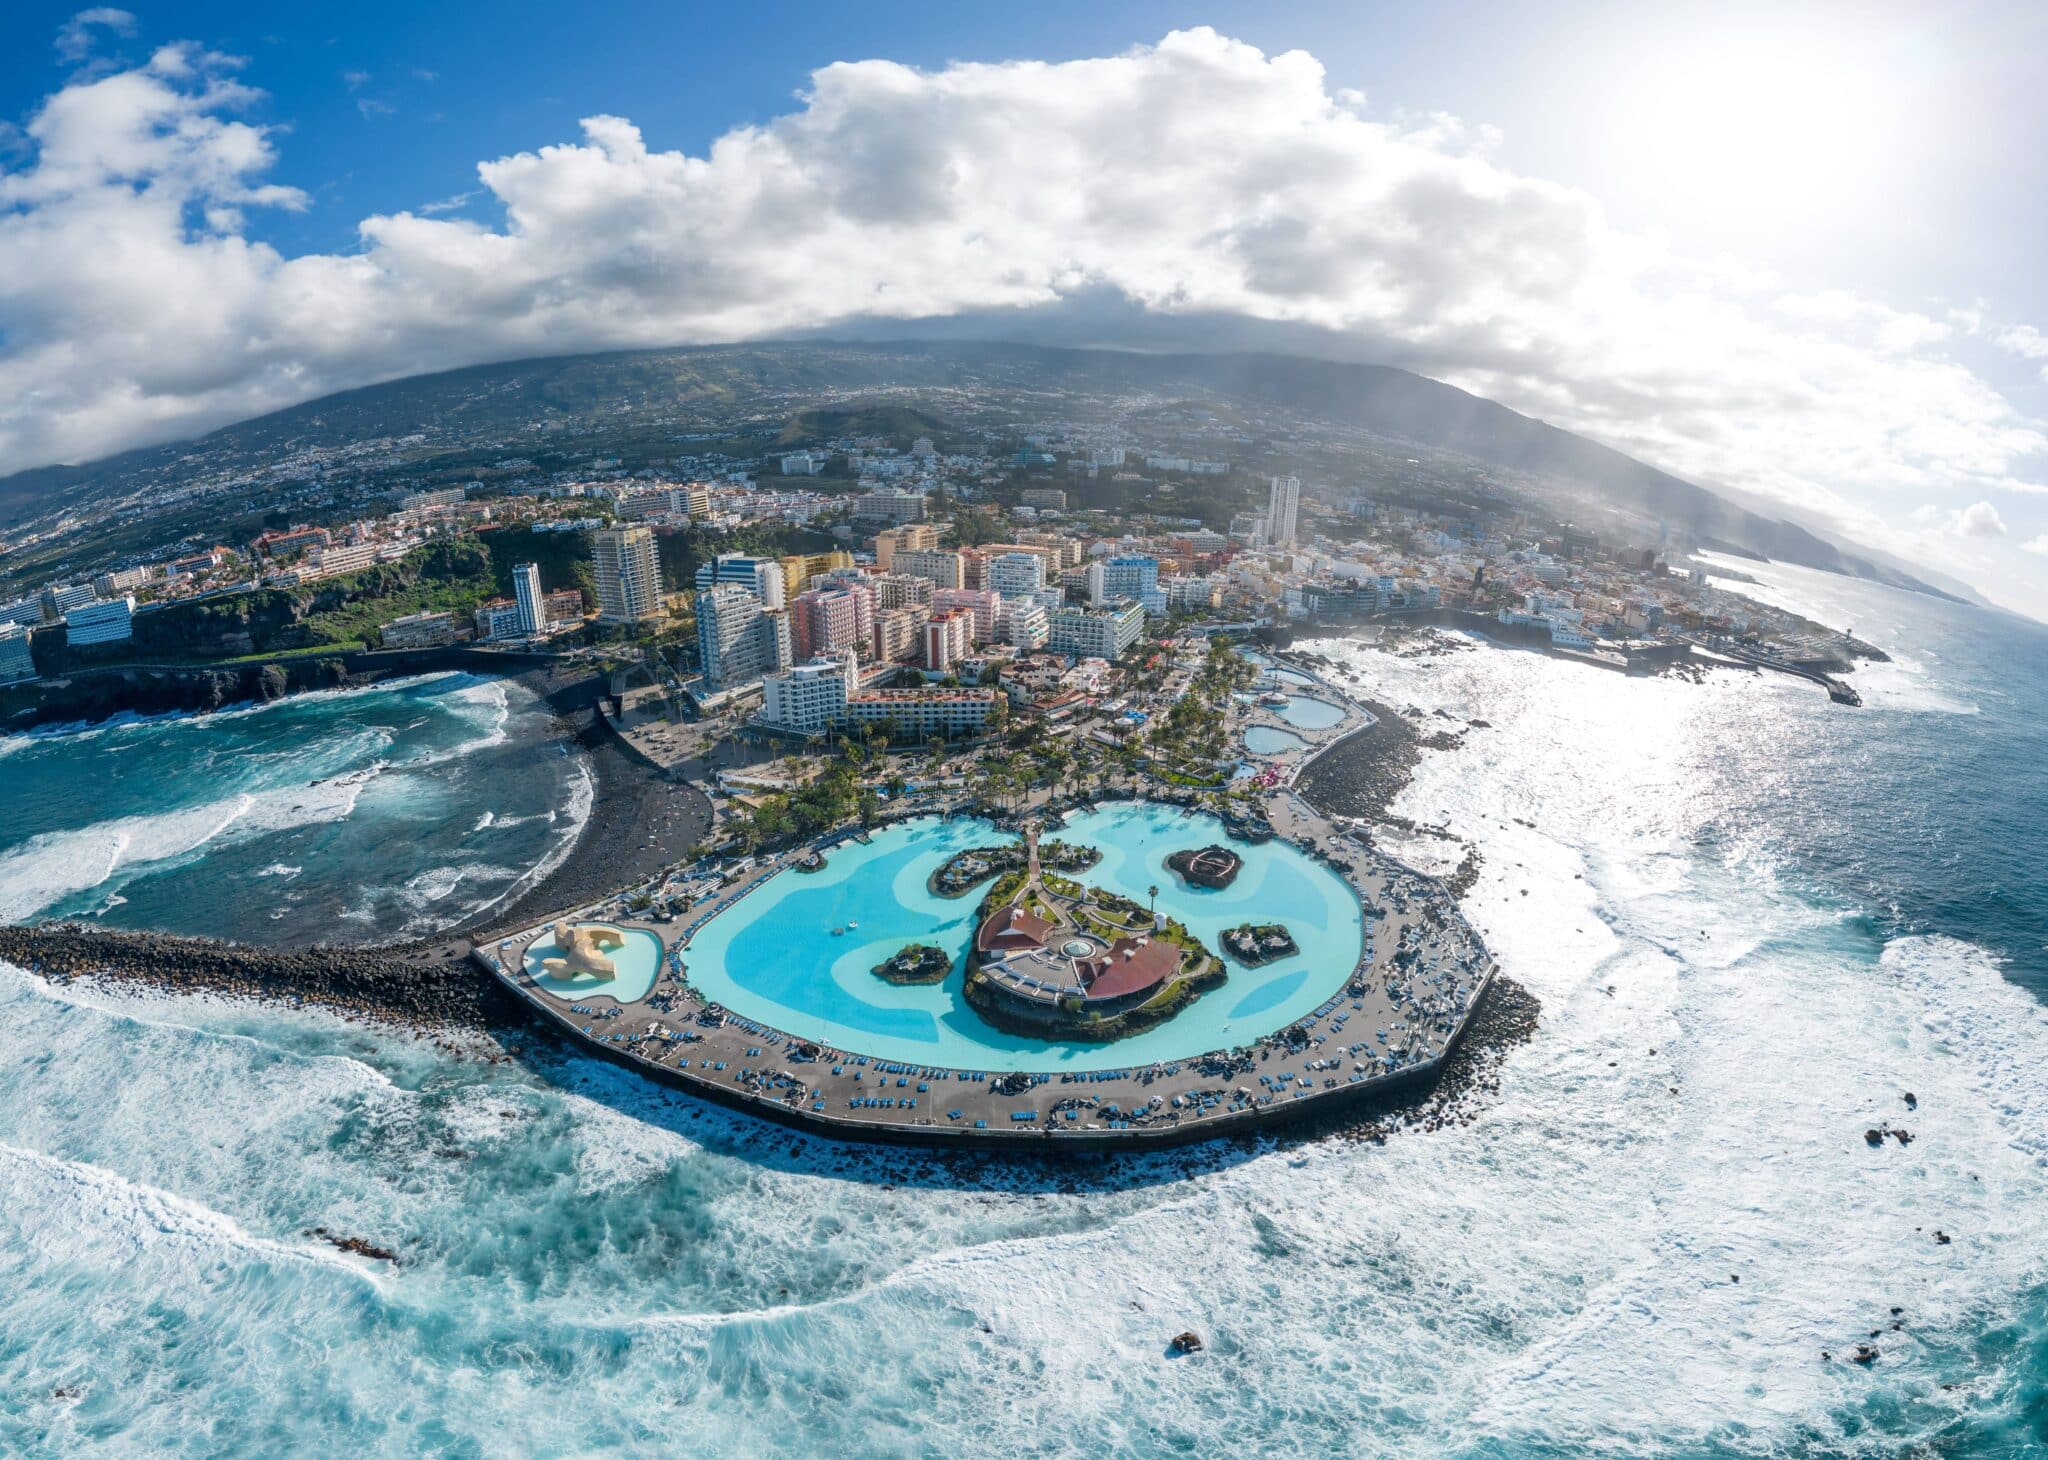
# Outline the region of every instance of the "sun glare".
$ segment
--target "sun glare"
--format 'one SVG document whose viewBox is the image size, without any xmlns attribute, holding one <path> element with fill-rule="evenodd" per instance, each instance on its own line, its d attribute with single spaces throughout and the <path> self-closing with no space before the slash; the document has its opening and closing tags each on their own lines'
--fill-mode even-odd
<svg viewBox="0 0 2048 1460">
<path fill-rule="evenodd" d="M 1703 209 L 1762 220 L 1776 214 L 1793 221 L 1836 207 L 1881 170 L 1890 120 L 1882 78 L 1840 51 L 1773 38 L 1717 43 L 1670 53 L 1641 69 L 1617 139 L 1629 158 L 1645 193 L 1684 211 Z"/>
</svg>

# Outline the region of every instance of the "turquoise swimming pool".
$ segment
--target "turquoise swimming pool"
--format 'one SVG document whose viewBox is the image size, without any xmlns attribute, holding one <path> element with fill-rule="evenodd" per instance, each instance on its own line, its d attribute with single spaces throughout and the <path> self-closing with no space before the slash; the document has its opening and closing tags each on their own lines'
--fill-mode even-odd
<svg viewBox="0 0 2048 1460">
<path fill-rule="evenodd" d="M 1291 732 L 1267 725 L 1253 725 L 1244 731 L 1244 743 L 1249 752 L 1256 755 L 1275 755 L 1304 747 L 1307 741 Z"/>
<path fill-rule="evenodd" d="M 926 818 L 883 829 L 867 844 L 845 843 L 829 852 L 824 870 L 809 874 L 781 873 L 699 930 L 683 954 L 689 980 L 703 995 L 748 1018 L 835 1047 L 890 1060 L 991 1071 L 1018 1069 L 1101 1070 L 1182 1058 L 1250 1042 L 1308 1013 L 1344 985 L 1363 950 L 1363 913 L 1348 884 L 1285 843 L 1237 847 L 1245 864 L 1232 888 L 1219 891 L 1190 888 L 1163 866 L 1170 852 L 1225 839 L 1219 820 L 1151 805 L 1115 803 L 1071 819 L 1057 836 L 1098 847 L 1104 859 L 1083 879 L 1143 902 L 1157 885 L 1159 906 L 1216 949 L 1222 930 L 1251 919 L 1285 922 L 1303 949 L 1298 956 L 1251 971 L 1230 964 L 1230 980 L 1157 1029 L 1107 1045 L 1038 1040 L 1004 1033 L 987 1025 L 963 999 L 964 957 L 981 888 L 957 901 L 937 898 L 926 889 L 928 876 L 958 849 L 1010 840 L 980 820 Z M 913 940 L 958 950 L 953 974 L 938 985 L 896 987 L 874 976 L 870 970 Z"/>
<path fill-rule="evenodd" d="M 614 928 L 625 939 L 619 948 L 609 951 L 618 975 L 609 981 L 581 974 L 565 979 L 542 971 L 542 960 L 562 955 L 552 935 L 544 935 L 528 948 L 524 960 L 526 970 L 540 988 L 557 999 L 572 1000 L 594 995 L 608 996 L 622 1003 L 632 1003 L 644 998 L 652 988 L 661 966 L 664 950 L 660 937 L 646 929 Z"/>
<path fill-rule="evenodd" d="M 1346 712 L 1343 707 L 1330 701 L 1304 695 L 1289 695 L 1285 706 L 1277 710 L 1278 715 L 1290 724 L 1305 729 L 1322 729 L 1336 725 L 1344 719 Z"/>
</svg>

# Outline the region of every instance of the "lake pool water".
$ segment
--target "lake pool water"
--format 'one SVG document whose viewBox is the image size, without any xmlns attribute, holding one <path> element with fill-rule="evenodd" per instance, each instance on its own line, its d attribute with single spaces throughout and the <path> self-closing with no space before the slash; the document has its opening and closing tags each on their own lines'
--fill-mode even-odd
<svg viewBox="0 0 2048 1460">
<path fill-rule="evenodd" d="M 940 899 L 926 888 L 930 874 L 958 850 L 1013 840 L 982 820 L 924 818 L 879 830 L 868 845 L 850 841 L 828 851 L 825 869 L 808 875 L 783 871 L 699 930 L 683 953 L 689 982 L 702 994 L 740 1015 L 836 1048 L 889 1060 L 975 1070 L 1103 1070 L 1184 1058 L 1252 1042 L 1307 1014 L 1346 984 L 1364 948 L 1364 914 L 1351 888 L 1338 875 L 1285 843 L 1232 844 L 1245 860 L 1238 879 L 1224 891 L 1189 887 L 1163 865 L 1172 851 L 1226 840 L 1220 820 L 1149 804 L 1113 803 L 1074 817 L 1051 836 L 1098 847 L 1104 859 L 1081 880 L 1144 902 L 1156 886 L 1159 910 L 1181 921 L 1214 951 L 1224 929 L 1248 921 L 1285 923 L 1302 948 L 1298 955 L 1251 971 L 1228 962 L 1229 980 L 1165 1023 L 1134 1037 L 1106 1044 L 1027 1038 L 993 1029 L 966 1003 L 962 992 L 971 922 L 986 884 L 957 900 Z M 912 941 L 953 950 L 955 969 L 940 985 L 895 986 L 870 971 Z"/>
</svg>

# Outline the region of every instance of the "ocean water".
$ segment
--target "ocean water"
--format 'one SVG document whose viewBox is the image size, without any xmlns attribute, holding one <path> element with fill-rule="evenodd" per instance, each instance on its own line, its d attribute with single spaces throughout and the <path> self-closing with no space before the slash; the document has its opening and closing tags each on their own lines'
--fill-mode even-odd
<svg viewBox="0 0 2048 1460">
<path fill-rule="evenodd" d="M 1858 673 L 1868 707 L 1849 712 L 1795 681 L 1719 672 L 1703 684 L 1632 680 L 1522 652 L 1478 648 L 1415 661 L 1336 641 L 1321 646 L 1378 699 L 1490 721 L 1455 751 L 1428 754 L 1396 810 L 1477 844 L 1486 864 L 1465 905 L 1510 974 L 1541 995 L 1544 1019 L 1472 1123 L 1386 1141 L 1227 1148 L 1041 1170 L 836 1147 L 725 1115 L 536 1036 L 499 1064 L 287 1012 L 56 989 L 0 969 L 0 1453 L 699 1454 L 2021 1455 L 2048 1447 L 2048 894 L 2040 885 L 2048 634 L 1995 616 L 1810 573 L 1750 565 L 1787 598 L 1890 649 L 1897 662 Z M 350 1258 L 303 1233 L 316 1224 L 398 1248 L 397 1267 Z M 1173 1360 L 1167 1338 L 1191 1326 L 1209 1349 Z M 1870 1149 L 1862 1132 L 1888 1121 L 1915 1137 Z M 1869 1368 L 1844 1361 L 1857 1342 L 1881 1350 Z"/>
<path fill-rule="evenodd" d="M 1339 876 L 1283 842 L 1240 848 L 1245 863 L 1230 889 L 1212 890 L 1188 886 L 1163 864 L 1171 852 L 1224 839 L 1223 822 L 1154 805 L 1119 803 L 1075 815 L 1058 831 L 1058 839 L 1099 849 L 1102 859 L 1080 879 L 1145 905 L 1156 887 L 1156 906 L 1216 950 L 1223 930 L 1256 918 L 1285 923 L 1302 951 L 1253 970 L 1232 965 L 1227 981 L 1158 1027 L 1110 1044 L 1025 1038 L 993 1028 L 964 1000 L 964 962 L 982 889 L 953 900 L 929 892 L 929 877 L 956 852 L 1012 839 L 979 820 L 924 818 L 881 830 L 866 844 L 842 843 L 817 873 L 786 870 L 711 921 L 693 937 L 684 955 L 689 979 L 709 1000 L 795 1035 L 891 1060 L 973 1070 L 1104 1070 L 1185 1058 L 1249 1043 L 1306 1015 L 1344 986 L 1364 949 L 1364 927 L 1357 897 Z M 871 970 L 913 941 L 960 949 L 954 972 L 941 985 L 895 986 L 876 978 Z"/>
<path fill-rule="evenodd" d="M 537 697 L 513 683 L 445 673 L 392 682 L 363 690 L 319 693 L 202 716 L 137 717 L 0 738 L 0 922 L 62 917 L 279 944 L 394 941 L 452 925 L 512 895 L 571 846 L 589 807 L 592 784 L 585 766 L 549 741 L 551 718 Z"/>
</svg>

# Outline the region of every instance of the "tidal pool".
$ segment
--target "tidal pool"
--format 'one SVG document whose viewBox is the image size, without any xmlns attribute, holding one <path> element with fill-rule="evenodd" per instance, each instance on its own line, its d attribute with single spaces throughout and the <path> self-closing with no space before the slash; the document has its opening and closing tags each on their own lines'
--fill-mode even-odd
<svg viewBox="0 0 2048 1460">
<path fill-rule="evenodd" d="M 1229 980 L 1156 1029 L 1108 1044 L 1032 1039 L 992 1029 L 965 1001 L 962 990 L 972 918 L 984 887 L 953 901 L 929 893 L 926 880 L 954 851 L 1012 840 L 983 821 L 921 818 L 832 849 L 820 873 L 780 873 L 701 929 L 683 952 L 688 979 L 702 994 L 743 1016 L 840 1049 L 894 1061 L 993 1071 L 1028 1069 L 1102 1070 L 1183 1058 L 1248 1043 L 1309 1013 L 1344 985 L 1364 948 L 1364 921 L 1358 898 L 1340 877 L 1287 844 L 1233 845 L 1245 863 L 1230 889 L 1190 888 L 1163 865 L 1170 852 L 1225 840 L 1225 828 L 1216 818 L 1147 804 L 1113 803 L 1072 818 L 1055 835 L 1101 849 L 1103 860 L 1081 879 L 1145 903 L 1155 886 L 1159 910 L 1181 921 L 1214 951 L 1224 929 L 1250 920 L 1285 923 L 1302 949 L 1297 956 L 1252 970 L 1229 964 Z M 934 944 L 955 952 L 955 968 L 940 985 L 896 986 L 870 972 L 910 941 Z"/>
</svg>

